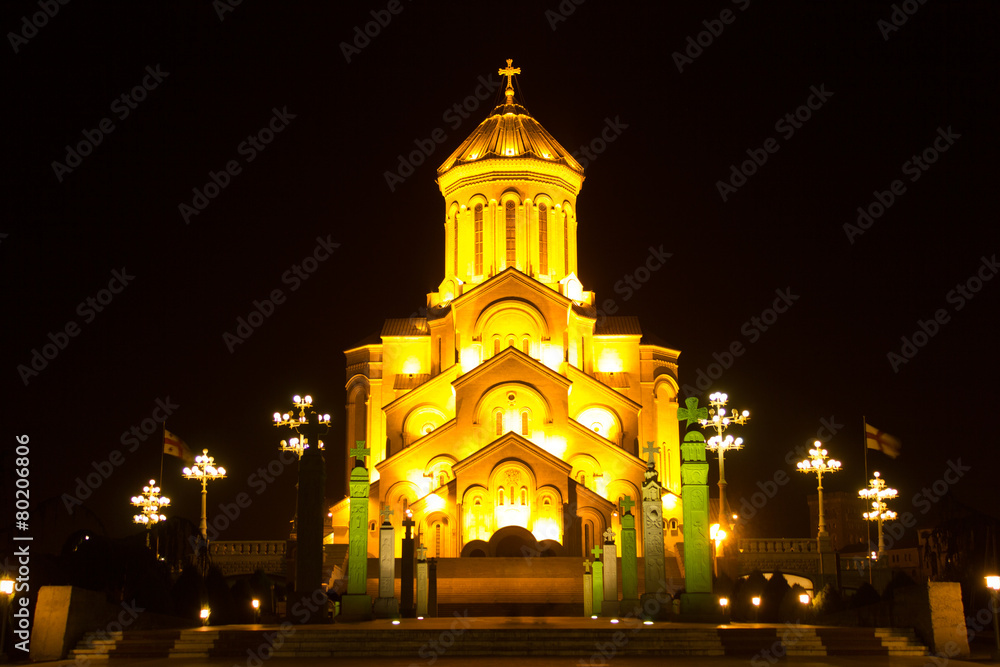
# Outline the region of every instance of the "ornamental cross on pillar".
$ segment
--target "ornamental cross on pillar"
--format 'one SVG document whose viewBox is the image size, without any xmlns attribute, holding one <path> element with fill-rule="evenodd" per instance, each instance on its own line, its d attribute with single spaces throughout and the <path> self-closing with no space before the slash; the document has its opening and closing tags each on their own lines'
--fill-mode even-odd
<svg viewBox="0 0 1000 667">
<path fill-rule="evenodd" d="M 365 441 L 356 441 L 356 447 L 349 450 L 349 455 L 355 458 L 355 467 L 365 467 L 365 459 L 370 453 L 370 449 L 365 447 Z"/>
<path fill-rule="evenodd" d="M 631 509 L 635 506 L 635 502 L 631 498 L 630 496 L 626 495 L 620 502 L 621 511 L 623 515 L 627 513 L 631 513 Z"/>
<path fill-rule="evenodd" d="M 603 534 L 606 544 L 614 544 L 615 531 L 609 527 Z"/>
<path fill-rule="evenodd" d="M 649 441 L 646 446 L 643 447 L 643 453 L 647 455 L 647 463 L 655 463 L 655 455 L 660 452 L 660 448 L 653 443 L 655 442 Z"/>
<path fill-rule="evenodd" d="M 389 517 L 391 517 L 394 513 L 393 509 L 388 506 L 384 506 L 380 513 L 381 518 L 382 516 L 383 523 L 389 522 Z"/>
<path fill-rule="evenodd" d="M 417 558 L 420 562 L 426 560 L 427 547 L 422 544 L 416 550 Z"/>
<path fill-rule="evenodd" d="M 602 547 L 599 545 L 595 545 L 591 550 L 595 562 L 599 562 L 600 556 L 602 555 L 603 551 Z"/>
<path fill-rule="evenodd" d="M 499 75 L 507 77 L 506 95 L 507 99 L 506 104 L 512 104 L 513 100 L 514 91 L 512 87 L 512 79 L 513 75 L 521 73 L 521 68 L 512 68 L 512 59 L 506 59 L 507 67 L 498 70 Z"/>
</svg>

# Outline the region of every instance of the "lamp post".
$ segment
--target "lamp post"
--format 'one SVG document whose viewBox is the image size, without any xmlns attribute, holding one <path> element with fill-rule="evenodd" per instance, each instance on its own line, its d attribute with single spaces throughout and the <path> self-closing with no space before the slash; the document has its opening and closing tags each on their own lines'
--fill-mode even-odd
<svg viewBox="0 0 1000 667">
<path fill-rule="evenodd" d="M 199 480 L 202 486 L 201 499 L 200 533 L 207 553 L 207 483 L 211 480 L 225 479 L 226 475 L 226 469 L 220 466 L 216 466 L 214 457 L 208 455 L 208 450 L 204 449 L 203 454 L 196 457 L 194 466 L 183 468 L 183 476 L 187 479 Z"/>
<path fill-rule="evenodd" d="M 896 498 L 898 494 L 898 490 L 886 487 L 885 480 L 881 478 L 880 473 L 876 471 L 867 488 L 860 490 L 858 495 L 862 498 L 870 501 L 871 511 L 862 514 L 866 520 L 878 522 L 878 548 L 877 557 L 881 558 L 884 554 L 883 522 L 887 520 L 892 520 L 896 518 L 896 513 L 888 509 L 885 500 Z"/>
<path fill-rule="evenodd" d="M 297 396 L 293 397 L 293 412 L 273 413 L 273 422 L 276 427 L 289 427 L 296 435 L 287 442 L 282 441 L 282 451 L 295 451 L 299 457 L 295 530 L 297 544 L 296 557 L 295 589 L 298 594 L 307 595 L 321 588 L 323 556 L 324 521 L 327 511 L 324 507 L 325 493 L 325 462 L 322 454 L 323 444 L 319 437 L 329 428 L 330 414 L 319 414 L 314 408 L 311 395 Z M 319 617 L 325 617 L 325 608 L 319 612 Z"/>
<path fill-rule="evenodd" d="M 809 451 L 809 458 L 798 462 L 797 467 L 800 472 L 817 474 L 818 485 L 818 537 L 826 536 L 826 531 L 823 502 L 823 494 L 822 477 L 823 473 L 833 473 L 842 469 L 841 462 L 827 457 L 828 451 L 821 447 L 822 443 L 818 440 L 813 443 L 815 447 Z"/>
<path fill-rule="evenodd" d="M 733 425 L 744 425 L 749 418 L 749 411 L 727 413 L 726 405 L 728 401 L 728 394 L 717 392 L 710 395 L 709 399 L 711 407 L 708 413 L 710 418 L 698 420 L 702 428 L 715 430 L 716 434 L 708 438 L 706 447 L 713 452 L 718 452 L 719 462 L 719 517 L 720 525 L 730 516 L 726 503 L 726 485 L 724 465 L 724 453 L 729 450 L 738 450 L 743 448 L 743 439 L 739 437 L 735 438 L 731 435 L 724 435 L 726 430 Z"/>
<path fill-rule="evenodd" d="M 135 524 L 143 524 L 146 528 L 146 547 L 149 548 L 150 544 L 149 532 L 153 525 L 166 520 L 166 516 L 160 511 L 170 504 L 170 499 L 160 495 L 160 487 L 156 486 L 156 481 L 151 479 L 148 485 L 143 487 L 142 494 L 131 497 L 131 505 L 141 508 L 139 514 L 134 515 L 133 519 Z"/>
<path fill-rule="evenodd" d="M 996 575 L 990 575 L 985 577 L 987 587 L 991 589 L 991 609 L 993 617 L 995 640 L 995 650 L 992 656 L 993 661 L 1000 660 L 1000 620 L 997 619 L 1000 614 L 1000 584 L 1000 576 Z"/>
</svg>

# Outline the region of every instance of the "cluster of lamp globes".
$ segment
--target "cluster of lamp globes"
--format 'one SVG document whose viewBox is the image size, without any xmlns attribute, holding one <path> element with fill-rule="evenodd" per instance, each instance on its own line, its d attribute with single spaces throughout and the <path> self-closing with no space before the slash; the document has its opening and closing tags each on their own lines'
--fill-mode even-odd
<svg viewBox="0 0 1000 667">
<path fill-rule="evenodd" d="M 150 480 L 149 484 L 143 487 L 143 494 L 131 497 L 131 502 L 133 506 L 141 507 L 141 514 L 133 515 L 134 523 L 146 525 L 147 527 L 162 521 L 166 521 L 166 516 L 161 513 L 161 509 L 170 504 L 170 499 L 160 495 L 160 487 L 156 486 L 155 480 Z"/>
<path fill-rule="evenodd" d="M 310 395 L 301 396 L 296 394 L 292 399 L 295 407 L 299 409 L 298 417 L 289 412 L 282 413 L 277 411 L 273 415 L 273 422 L 276 427 L 288 426 L 295 430 L 306 424 L 308 420 L 305 408 L 311 407 L 313 399 Z M 286 440 L 280 440 L 280 449 L 284 452 L 295 452 L 300 458 L 310 446 L 307 437 L 300 435 Z M 321 426 L 330 426 L 330 414 L 317 414 L 318 422 Z M 318 440 L 319 449 L 325 449 L 323 440 Z"/>
<path fill-rule="evenodd" d="M 742 413 L 734 411 L 728 415 L 725 407 L 722 407 L 728 402 L 728 395 L 722 392 L 716 392 L 709 396 L 710 404 L 714 406 L 714 409 L 710 411 L 712 418 L 699 420 L 702 426 L 707 426 L 710 422 L 714 424 L 720 424 L 725 427 L 731 423 L 738 424 L 742 424 L 748 419 L 750 414 L 748 410 L 743 410 Z M 742 444 L 742 440 L 737 437 L 738 444 Z"/>
<path fill-rule="evenodd" d="M 859 491 L 859 497 L 871 500 L 872 511 L 864 513 L 864 518 L 868 520 L 874 520 L 885 521 L 895 519 L 897 515 L 894 511 L 888 510 L 885 501 L 887 499 L 892 499 L 898 497 L 898 490 L 891 488 L 887 488 L 885 482 L 880 476 L 880 472 L 874 472 L 874 478 L 870 482 L 870 486 Z"/>
<path fill-rule="evenodd" d="M 204 449 L 202 455 L 198 455 L 195 459 L 195 465 L 191 467 L 185 467 L 183 470 L 183 475 L 188 478 L 203 479 L 217 479 L 225 477 L 226 471 L 224 467 L 216 466 L 214 457 L 208 455 L 208 450 Z"/>
<path fill-rule="evenodd" d="M 797 463 L 798 469 L 803 472 L 835 472 L 841 469 L 842 465 L 840 461 L 833 459 L 827 459 L 828 451 L 820 446 L 821 441 L 815 441 L 814 448 L 809 451 L 810 458 Z"/>
</svg>

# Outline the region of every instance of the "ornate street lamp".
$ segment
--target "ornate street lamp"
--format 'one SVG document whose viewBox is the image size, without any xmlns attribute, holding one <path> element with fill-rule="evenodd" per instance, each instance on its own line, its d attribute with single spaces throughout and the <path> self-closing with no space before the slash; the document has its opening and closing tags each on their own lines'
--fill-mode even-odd
<svg viewBox="0 0 1000 667">
<path fill-rule="evenodd" d="M 204 449 L 203 454 L 196 457 L 194 466 L 183 468 L 183 475 L 186 479 L 199 480 L 202 486 L 201 497 L 201 509 L 200 530 L 203 542 L 207 551 L 207 481 L 226 478 L 226 469 L 220 466 L 216 466 L 214 457 L 208 455 L 208 450 Z"/>
<path fill-rule="evenodd" d="M 869 481 L 869 487 L 859 491 L 859 497 L 870 501 L 871 511 L 862 514 L 866 520 L 878 522 L 878 550 L 877 555 L 880 559 L 884 554 L 883 522 L 889 520 L 896 519 L 896 513 L 887 508 L 886 500 L 898 497 L 898 490 L 886 487 L 885 480 L 881 478 L 879 472 L 874 472 L 874 478 Z"/>
<path fill-rule="evenodd" d="M 297 457 L 301 458 L 306 449 L 310 446 L 309 435 L 303 432 L 308 430 L 309 423 L 307 410 L 312 411 L 312 398 L 309 394 L 303 397 L 296 395 L 292 398 L 294 407 L 298 409 L 298 415 L 292 413 L 283 413 L 275 412 L 272 417 L 276 427 L 288 426 L 296 433 L 296 437 L 280 441 L 280 448 L 282 452 L 289 451 L 296 453 Z M 330 414 L 317 414 L 319 425 L 328 427 L 330 423 Z M 324 442 L 316 438 L 320 449 L 324 448 Z"/>
<path fill-rule="evenodd" d="M 814 448 L 809 451 L 809 458 L 798 462 L 797 467 L 800 472 L 817 474 L 818 485 L 818 537 L 823 537 L 826 533 L 823 500 L 823 494 L 822 477 L 823 473 L 833 473 L 842 469 L 841 462 L 827 457 L 828 451 L 821 447 L 822 443 L 817 440 L 814 444 Z"/>
<path fill-rule="evenodd" d="M 743 438 L 735 438 L 731 435 L 725 435 L 725 431 L 732 425 L 744 425 L 749 418 L 749 411 L 727 413 L 726 405 L 728 401 L 728 394 L 717 392 L 710 395 L 709 399 L 711 407 L 708 413 L 710 418 L 699 420 L 701 426 L 707 430 L 712 429 L 716 430 L 716 435 L 708 437 L 706 448 L 713 452 L 718 452 L 720 469 L 718 486 L 720 499 L 719 512 L 720 523 L 730 516 L 726 503 L 726 484 L 724 466 L 724 453 L 729 450 L 738 450 L 743 448 Z"/>
<path fill-rule="evenodd" d="M 142 494 L 131 497 L 131 505 L 141 508 L 139 514 L 133 515 L 134 523 L 144 525 L 146 529 L 146 547 L 149 548 L 150 544 L 149 532 L 153 525 L 166 520 L 166 516 L 162 513 L 162 509 L 170 504 L 170 499 L 160 495 L 161 488 L 151 479 L 148 485 L 143 487 Z"/>
</svg>

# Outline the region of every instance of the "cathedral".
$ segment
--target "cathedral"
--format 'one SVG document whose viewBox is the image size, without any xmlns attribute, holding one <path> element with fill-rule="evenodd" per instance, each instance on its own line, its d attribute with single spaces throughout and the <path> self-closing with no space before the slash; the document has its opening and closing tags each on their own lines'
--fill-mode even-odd
<svg viewBox="0 0 1000 667">
<path fill-rule="evenodd" d="M 428 556 L 442 558 L 542 555 L 582 557 L 590 552 L 608 528 L 620 533 L 619 502 L 627 496 L 638 505 L 649 458 L 660 476 L 665 555 L 675 557 L 681 520 L 677 361 L 680 352 L 645 338 L 637 316 L 599 316 L 594 292 L 584 290 L 577 261 L 579 216 L 577 201 L 585 177 L 582 165 L 516 100 L 512 79 L 520 70 L 509 65 L 499 72 L 507 78 L 506 97 L 437 170 L 437 183 L 444 198 L 444 280 L 426 298 L 426 317 L 386 319 L 380 333 L 346 350 L 347 452 L 362 440 L 370 450 L 369 555 L 378 555 L 378 518 L 387 508 L 399 542 L 401 521 L 408 516 Z M 346 542 L 349 499 L 330 508 L 334 531 L 327 541 Z M 637 522 L 639 551 L 642 557 L 642 522 Z"/>
</svg>

